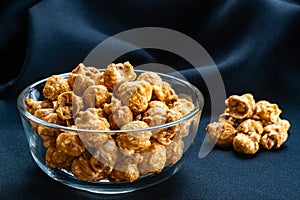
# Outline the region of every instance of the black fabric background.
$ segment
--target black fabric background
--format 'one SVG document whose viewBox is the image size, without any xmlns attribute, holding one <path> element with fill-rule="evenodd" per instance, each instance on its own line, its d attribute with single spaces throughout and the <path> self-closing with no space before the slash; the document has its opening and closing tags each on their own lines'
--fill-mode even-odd
<svg viewBox="0 0 300 200">
<path fill-rule="evenodd" d="M 0 86 L 0 153 L 1 157 L 0 178 L 0 199 L 242 199 L 300 199 L 300 134 L 299 130 L 300 108 L 299 102 L 300 98 L 300 1 L 268 0 L 259 0 L 195 1 L 191 0 L 179 1 L 132 1 L 128 2 L 117 0 L 106 1 L 86 0 L 47 0 L 43 1 L 33 0 L 5 0 L 0 2 L 0 51 L 1 61 Z M 222 75 L 227 95 L 251 92 L 257 100 L 265 99 L 278 104 L 283 111 L 281 117 L 289 120 L 291 124 L 288 141 L 279 150 L 261 152 L 251 157 L 235 155 L 231 150 L 223 151 L 216 148 L 201 160 L 197 156 L 205 134 L 204 129 L 210 119 L 209 104 L 210 100 L 205 86 L 199 74 L 193 73 L 193 67 L 182 58 L 167 52 L 150 49 L 130 53 L 119 59 L 129 60 L 135 65 L 150 62 L 163 63 L 182 71 L 188 80 L 202 90 L 207 103 L 202 116 L 197 137 L 191 153 L 180 171 L 170 179 L 154 187 L 123 195 L 98 195 L 72 189 L 53 180 L 43 173 L 34 162 L 31 156 L 16 107 L 16 96 L 29 84 L 53 74 L 67 72 L 74 68 L 99 43 L 110 36 L 129 29 L 148 26 L 170 28 L 181 32 L 191 37 L 204 47 L 214 60 Z"/>
</svg>

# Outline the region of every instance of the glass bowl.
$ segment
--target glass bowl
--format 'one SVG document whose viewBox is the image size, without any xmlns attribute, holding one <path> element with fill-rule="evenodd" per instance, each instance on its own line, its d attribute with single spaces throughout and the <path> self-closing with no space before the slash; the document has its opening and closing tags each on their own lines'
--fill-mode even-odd
<svg viewBox="0 0 300 200">
<path fill-rule="evenodd" d="M 168 82 L 175 91 L 179 98 L 189 100 L 194 104 L 194 108 L 180 119 L 162 125 L 132 130 L 110 130 L 106 131 L 81 129 L 53 124 L 36 117 L 27 111 L 25 101 L 27 97 L 36 101 L 44 101 L 43 88 L 47 80 L 46 78 L 30 85 L 21 92 L 18 97 L 17 105 L 30 150 L 33 158 L 37 164 L 48 176 L 61 183 L 71 187 L 95 193 L 108 194 L 115 194 L 131 192 L 140 189 L 146 188 L 166 180 L 177 172 L 181 167 L 188 155 L 195 139 L 204 103 L 204 99 L 202 94 L 195 86 L 184 80 L 169 75 L 157 73 L 164 81 Z M 120 150 L 114 139 L 120 135 L 133 135 L 151 131 L 152 134 L 165 130 L 171 129 L 176 129 L 177 133 L 170 142 L 164 145 L 154 145 L 151 151 L 146 151 L 131 155 L 123 156 L 119 156 Z M 42 137 L 40 133 L 41 129 L 56 133 L 64 133 L 75 134 L 80 141 L 85 147 L 87 154 L 77 155 L 69 159 L 62 158 L 64 154 L 60 156 L 59 152 L 51 152 L 51 146 L 48 141 L 58 140 L 57 135 L 49 138 Z M 104 135 L 110 135 L 110 143 L 114 143 L 113 147 L 103 147 L 108 143 L 100 144 L 102 151 L 113 149 L 113 153 L 109 153 L 105 156 L 97 156 L 94 149 L 91 149 L 88 144 L 87 135 L 100 137 Z M 53 157 L 66 160 L 70 164 L 53 166 L 47 165 L 47 154 Z M 72 173 L 75 169 L 79 170 L 79 176 L 87 174 L 102 178 L 91 180 L 87 180 L 79 178 Z M 70 73 L 65 73 L 57 76 L 67 79 Z M 128 177 L 137 177 L 124 182 L 123 176 Z M 145 72 L 144 70 L 134 70 L 138 74 Z M 78 167 L 73 167 L 76 159 Z M 100 165 L 102 171 L 96 171 Z M 111 177 L 120 177 L 112 181 Z M 54 142 L 52 142 L 52 147 L 58 144 Z M 64 145 L 68 145 L 66 141 L 64 141 Z M 164 151 L 159 150 L 163 146 Z M 116 161 L 111 163 L 112 158 Z M 159 171 L 156 169 L 160 165 Z M 105 160 L 99 160 L 100 157 Z M 160 163 L 163 159 L 163 164 Z M 93 165 L 91 165 L 93 159 Z"/>
</svg>

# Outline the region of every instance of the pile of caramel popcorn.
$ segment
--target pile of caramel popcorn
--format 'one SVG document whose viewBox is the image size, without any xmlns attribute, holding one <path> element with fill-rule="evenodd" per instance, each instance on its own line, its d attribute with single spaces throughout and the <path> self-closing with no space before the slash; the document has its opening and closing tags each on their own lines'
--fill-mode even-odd
<svg viewBox="0 0 300 200">
<path fill-rule="evenodd" d="M 138 179 L 140 175 L 145 175 L 149 173 L 159 173 L 167 166 L 171 166 L 181 159 L 184 146 L 183 138 L 188 135 L 191 122 L 188 120 L 163 129 L 145 130 L 132 132 L 128 130 L 133 130 L 162 125 L 179 119 L 186 115 L 195 108 L 194 104 L 187 99 L 179 98 L 169 83 L 162 80 L 157 73 L 147 71 L 136 76 L 133 66 L 128 62 L 123 63 L 110 63 L 102 73 L 94 67 L 87 67 L 81 63 L 69 74 L 67 79 L 54 75 L 48 78 L 43 88 L 43 94 L 44 100 L 36 100 L 29 98 L 25 100 L 27 111 L 36 117 L 50 123 L 83 130 L 99 130 L 99 132 L 72 131 L 55 129 L 31 122 L 33 128 L 41 138 L 46 149 L 45 164 L 51 168 L 63 168 L 70 171 L 78 179 L 86 181 L 99 181 L 105 179 L 113 182 L 134 181 Z M 113 130 L 125 130 L 120 133 Z M 111 131 L 104 133 L 100 131 Z"/>
<path fill-rule="evenodd" d="M 252 94 L 247 93 L 240 96 L 238 95 L 232 95 L 225 100 L 226 108 L 224 112 L 219 117 L 218 122 L 212 122 L 206 126 L 209 141 L 216 141 L 216 145 L 222 148 L 232 147 L 235 152 L 243 154 L 254 154 L 262 147 L 268 150 L 271 149 L 279 149 L 288 138 L 288 131 L 290 127 L 289 121 L 280 118 L 280 114 L 282 113 L 277 104 L 273 104 L 265 100 L 255 101 Z"/>
</svg>

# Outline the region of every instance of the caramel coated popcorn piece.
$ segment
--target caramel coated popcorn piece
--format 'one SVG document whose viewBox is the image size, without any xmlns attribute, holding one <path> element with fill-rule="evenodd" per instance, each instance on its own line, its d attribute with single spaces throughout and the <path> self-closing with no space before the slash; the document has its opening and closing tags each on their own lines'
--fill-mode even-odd
<svg viewBox="0 0 300 200">
<path fill-rule="evenodd" d="M 180 125 L 178 124 L 176 124 L 172 126 L 165 129 L 163 129 L 158 132 L 153 132 L 152 138 L 156 139 L 159 142 L 164 145 L 168 145 L 175 136 L 180 133 Z M 166 123 L 169 123 L 177 120 L 181 118 L 182 117 L 181 113 L 173 109 L 169 109 L 167 113 L 166 119 Z"/>
<path fill-rule="evenodd" d="M 111 95 L 108 91 L 106 87 L 103 85 L 90 85 L 84 92 L 82 97 L 85 106 L 91 108 L 89 107 L 94 107 L 101 108 L 104 103 L 108 103 L 110 101 Z"/>
<path fill-rule="evenodd" d="M 100 81 L 101 83 L 102 75 L 95 67 L 87 67 L 82 63 L 80 63 L 76 68 L 72 70 L 68 77 L 68 82 L 72 89 L 75 94 L 79 96 L 82 96 L 83 92 L 90 86 L 93 85 L 97 85 Z"/>
<path fill-rule="evenodd" d="M 104 144 L 96 146 L 95 149 L 95 153 L 93 153 L 93 157 L 91 158 L 90 162 L 94 170 L 98 170 L 103 171 L 108 174 L 112 171 L 116 162 L 117 162 L 118 148 L 115 142 L 111 137 L 110 139 L 106 140 L 106 141 Z"/>
<path fill-rule="evenodd" d="M 237 131 L 240 132 L 242 132 L 246 134 L 252 132 L 254 132 L 258 134 L 262 134 L 263 132 L 263 126 L 261 122 L 259 121 L 257 121 L 252 119 L 248 119 L 240 123 L 238 127 L 237 126 Z"/>
<path fill-rule="evenodd" d="M 248 93 L 240 96 L 236 95 L 232 95 L 225 101 L 226 107 L 227 105 L 228 112 L 231 116 L 237 119 L 240 119 L 249 118 L 253 116 L 255 109 L 255 101 L 252 94 L 248 94 Z"/>
<path fill-rule="evenodd" d="M 109 130 L 110 125 L 107 120 L 106 118 L 99 116 L 99 110 L 93 109 L 88 109 L 85 111 L 80 111 L 77 116 L 75 120 L 75 124 L 78 128 L 82 129 L 95 130 Z"/>
<path fill-rule="evenodd" d="M 43 141 L 44 148 L 45 147 L 47 148 L 53 145 L 54 144 L 55 144 L 57 136 L 58 136 L 59 132 L 60 131 L 54 128 L 50 128 L 42 125 L 39 125 L 37 129 L 37 132 L 39 136 L 40 136 Z"/>
<path fill-rule="evenodd" d="M 43 145 L 47 148 L 55 143 L 57 135 L 59 134 L 59 130 L 58 129 L 45 126 L 41 125 L 38 125 L 35 123 L 34 122 L 33 127 L 35 127 L 38 134 L 41 137 L 43 141 Z M 42 108 L 44 109 L 39 109 L 35 112 L 35 116 L 47 122 L 59 125 L 65 125 L 65 121 L 59 118 L 57 113 L 54 113 L 54 109 L 50 108 Z"/>
<path fill-rule="evenodd" d="M 75 176 L 81 180 L 88 181 L 97 181 L 103 179 L 105 176 L 105 172 L 101 171 L 95 171 L 91 165 L 89 159 L 83 156 L 81 156 L 77 158 L 72 162 L 71 171 Z"/>
<path fill-rule="evenodd" d="M 109 124 L 107 120 L 103 116 L 104 113 L 102 109 L 100 109 L 90 108 L 85 111 L 80 111 L 77 118 L 75 120 L 76 127 L 82 129 L 95 130 L 99 130 L 99 132 L 78 132 L 78 134 L 82 142 L 87 149 L 91 152 L 95 152 L 97 147 L 103 145 L 107 140 L 111 138 L 111 136 L 112 135 L 101 132 L 101 130 L 105 131 L 109 130 L 110 125 Z"/>
<path fill-rule="evenodd" d="M 56 146 L 58 150 L 70 156 L 72 156 L 76 157 L 81 155 L 85 150 L 85 148 L 82 143 L 77 133 L 71 132 L 64 132 L 59 134 L 56 140 Z"/>
<path fill-rule="evenodd" d="M 237 128 L 237 132 L 239 133 L 243 133 L 249 135 L 251 139 L 255 141 L 255 142 L 259 142 L 261 138 L 261 134 L 262 134 L 264 129 L 261 122 L 255 120 L 250 119 L 243 121 Z"/>
<path fill-rule="evenodd" d="M 104 133 L 100 132 L 79 132 L 78 134 L 82 142 L 86 149 L 88 149 L 91 153 L 95 152 L 97 147 L 103 145 L 107 140 L 111 138 L 111 135 L 109 134 Z"/>
<path fill-rule="evenodd" d="M 139 154 L 135 154 L 130 156 L 126 156 L 124 155 L 120 152 L 118 155 L 118 160 L 114 168 L 110 174 L 109 173 L 109 178 L 115 182 L 132 182 L 138 179 L 140 175 L 138 168 L 138 163 L 142 161 L 143 159 Z"/>
<path fill-rule="evenodd" d="M 148 106 L 148 102 L 150 101 L 152 94 L 152 87 L 149 82 L 145 81 L 140 81 L 124 82 L 118 86 L 116 90 L 116 93 L 119 99 L 121 100 L 122 104 L 126 105 L 130 108 L 132 112 L 137 114 L 142 112 L 146 110 Z"/>
<path fill-rule="evenodd" d="M 173 139 L 170 144 L 165 146 L 166 150 L 166 156 L 167 160 L 166 161 L 165 166 L 169 166 L 174 164 L 178 162 L 181 158 L 183 153 L 184 144 L 185 143 L 181 140 L 174 141 Z"/>
<path fill-rule="evenodd" d="M 81 96 L 82 96 L 85 90 L 90 86 L 94 85 L 95 83 L 95 81 L 89 77 L 81 74 L 76 74 L 74 77 L 74 83 L 69 83 L 74 85 L 72 85 L 72 90 L 76 95 Z M 72 75 L 68 76 L 71 77 L 72 77 Z"/>
<path fill-rule="evenodd" d="M 263 100 L 262 100 L 256 103 L 256 110 L 255 114 L 253 118 L 254 118 L 263 122 L 264 125 L 275 123 L 279 117 L 282 111 L 279 108 L 277 104 L 271 104 L 270 102 Z"/>
<path fill-rule="evenodd" d="M 164 95 L 158 99 L 162 100 L 161 101 L 165 102 L 168 106 L 173 104 L 176 100 L 177 102 L 178 97 L 175 92 L 172 88 L 170 84 L 167 82 L 163 81 L 162 84 L 162 92 Z"/>
<path fill-rule="evenodd" d="M 277 149 L 287 140 L 288 136 L 288 131 L 290 127 L 290 123 L 286 120 L 279 120 L 275 123 L 270 125 L 265 126 L 264 129 L 264 134 L 262 138 L 261 139 L 260 144 L 266 149 L 273 149 L 271 148 Z"/>
<path fill-rule="evenodd" d="M 225 112 L 221 114 L 218 119 L 218 122 L 222 123 L 225 122 L 230 124 L 234 127 L 237 128 L 239 124 L 240 124 L 242 120 L 238 119 L 237 119 L 233 117 L 227 112 L 226 111 L 229 111 L 227 110 L 226 109 Z"/>
<path fill-rule="evenodd" d="M 233 147 L 236 152 L 243 154 L 254 154 L 258 151 L 259 147 L 259 143 L 255 141 L 248 135 L 241 133 L 239 133 L 234 137 L 233 142 Z"/>
<path fill-rule="evenodd" d="M 64 125 L 66 124 L 64 120 L 63 120 L 59 117 L 58 113 L 55 113 L 55 110 L 51 108 L 41 108 L 43 109 L 39 109 L 35 111 L 34 116 L 36 116 L 36 117 L 41 119 L 47 122 L 59 125 Z"/>
<path fill-rule="evenodd" d="M 43 101 L 36 101 L 32 99 L 31 99 L 28 97 L 26 97 L 25 102 L 26 106 L 26 110 L 30 113 L 34 115 L 35 111 L 39 109 L 46 108 L 52 108 L 54 107 L 53 102 L 54 101 L 50 100 L 47 99 Z"/>
<path fill-rule="evenodd" d="M 76 75 L 80 74 L 88 77 L 92 79 L 96 83 L 98 82 L 96 82 L 99 78 L 100 77 L 101 79 L 101 74 L 98 69 L 97 69 L 94 67 L 86 67 L 83 63 L 79 63 L 77 67 L 74 69 L 72 71 L 68 78 L 70 78 L 67 80 L 71 82 L 69 83 L 74 83 L 74 78 L 76 78 Z M 75 84 L 69 84 L 72 86 Z"/>
<path fill-rule="evenodd" d="M 194 104 L 190 101 L 185 99 L 178 99 L 175 103 L 174 101 L 173 109 L 176 110 L 181 113 L 182 117 L 186 116 L 188 114 L 193 110 L 195 109 L 195 108 Z"/>
<path fill-rule="evenodd" d="M 40 119 L 43 119 L 49 115 L 55 113 L 55 110 L 52 108 L 42 108 L 44 109 L 39 109 L 34 112 L 34 116 Z"/>
<path fill-rule="evenodd" d="M 233 140 L 236 135 L 236 131 L 234 127 L 230 124 L 226 122 L 221 123 L 219 122 L 214 122 L 207 125 L 206 130 L 208 134 L 208 140 L 211 141 L 216 141 L 216 143 L 219 147 L 224 148 L 230 147 L 232 144 Z"/>
<path fill-rule="evenodd" d="M 137 78 L 137 80 L 144 80 L 148 82 L 152 85 L 153 89 L 153 94 L 152 99 L 156 99 L 160 101 L 164 101 L 166 96 L 162 89 L 163 85 L 163 82 L 161 78 L 157 73 L 153 72 L 143 72 L 145 73 L 141 73 Z"/>
<path fill-rule="evenodd" d="M 105 113 L 110 114 L 112 114 L 113 110 L 114 110 L 114 111 L 119 109 L 122 105 L 121 101 L 113 96 L 111 98 L 111 102 L 109 103 L 105 103 L 103 106 L 103 111 L 104 109 Z"/>
<path fill-rule="evenodd" d="M 119 129 L 124 125 L 132 121 L 133 119 L 133 114 L 128 106 L 122 106 L 118 109 L 114 110 L 113 111 L 108 117 L 109 122 L 110 122 L 112 130 L 113 129 Z"/>
<path fill-rule="evenodd" d="M 61 93 L 57 98 L 57 107 L 56 111 L 61 119 L 65 120 L 69 120 L 73 118 L 83 107 L 83 103 L 82 98 L 76 95 L 75 95 L 73 91 L 69 91 L 67 92 Z"/>
<path fill-rule="evenodd" d="M 148 109 L 144 112 L 142 120 L 146 122 L 150 127 L 153 126 L 157 126 L 165 124 L 167 120 L 167 113 L 169 109 L 167 105 L 163 102 L 159 101 L 150 101 L 148 105 Z"/>
<path fill-rule="evenodd" d="M 107 67 L 103 74 L 104 84 L 109 90 L 109 91 L 113 91 L 115 86 L 120 82 L 125 81 L 133 81 L 136 77 L 133 66 L 128 62 L 124 62 L 126 63 L 116 63 L 118 64 L 112 63 L 109 65 Z"/>
<path fill-rule="evenodd" d="M 116 141 L 118 145 L 124 154 L 128 155 L 132 155 L 135 151 L 136 152 L 142 151 L 147 148 L 151 145 L 150 139 L 152 134 L 151 131 L 143 131 L 133 132 L 129 131 L 125 133 L 121 133 L 117 136 Z M 148 124 L 142 121 L 133 121 L 121 127 L 121 130 L 134 130 L 138 129 L 147 128 Z"/>
<path fill-rule="evenodd" d="M 129 107 L 125 105 L 122 105 L 121 101 L 113 97 L 111 99 L 111 103 L 109 104 L 105 104 L 104 106 L 104 110 L 108 115 L 108 117 L 107 117 L 111 127 L 111 129 L 115 129 L 113 130 L 119 129 L 124 125 L 132 121 L 133 119 L 133 114 Z"/>
<path fill-rule="evenodd" d="M 47 150 L 45 159 L 46 165 L 52 168 L 63 167 L 67 167 L 71 166 L 72 162 L 75 157 L 69 155 L 64 153 L 54 146 L 50 146 Z"/>
<path fill-rule="evenodd" d="M 56 100 L 58 96 L 59 95 L 64 92 L 70 91 L 71 89 L 69 85 L 67 80 L 63 78 L 56 75 L 50 76 L 47 80 L 43 89 L 43 94 L 45 98 L 52 100 Z"/>
<path fill-rule="evenodd" d="M 139 172 L 137 164 L 133 163 L 117 163 L 116 165 L 116 169 L 113 170 L 110 174 L 110 178 L 113 179 L 114 182 L 132 182 L 138 179 L 139 177 Z"/>
<path fill-rule="evenodd" d="M 144 175 L 151 172 L 157 173 L 161 172 L 165 164 L 167 158 L 166 154 L 166 150 L 165 146 L 160 144 L 156 142 L 152 142 L 151 146 L 148 147 L 148 148 L 141 152 L 141 154 L 143 157 L 143 158 L 142 162 L 138 164 L 138 168 L 141 175 Z"/>
</svg>

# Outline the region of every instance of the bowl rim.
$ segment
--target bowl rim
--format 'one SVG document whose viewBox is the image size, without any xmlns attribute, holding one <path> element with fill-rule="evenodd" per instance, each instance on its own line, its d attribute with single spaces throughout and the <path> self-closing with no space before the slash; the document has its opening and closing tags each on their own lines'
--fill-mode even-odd
<svg viewBox="0 0 300 200">
<path fill-rule="evenodd" d="M 61 129 L 69 131 L 77 132 L 94 133 L 104 133 L 108 134 L 123 133 L 129 132 L 150 131 L 168 128 L 175 125 L 194 117 L 197 113 L 201 112 L 204 106 L 204 97 L 201 91 L 195 86 L 189 82 L 180 78 L 166 74 L 155 72 L 160 76 L 175 80 L 187 86 L 195 93 L 197 104 L 193 110 L 186 115 L 179 119 L 174 121 L 157 126 L 154 126 L 143 128 L 131 130 L 99 130 L 81 129 L 64 126 L 51 123 L 45 121 L 36 117 L 30 113 L 26 110 L 25 99 L 27 97 L 31 90 L 35 89 L 35 87 L 41 84 L 46 82 L 49 77 L 39 80 L 29 85 L 19 93 L 17 100 L 17 107 L 21 116 L 22 116 L 40 125 L 52 128 Z M 68 72 L 66 73 L 56 74 L 57 76 L 65 78 L 72 72 Z M 142 73 L 145 72 L 152 72 L 154 71 L 136 69 L 133 71 Z M 100 72 L 106 69 L 98 69 Z"/>
</svg>

